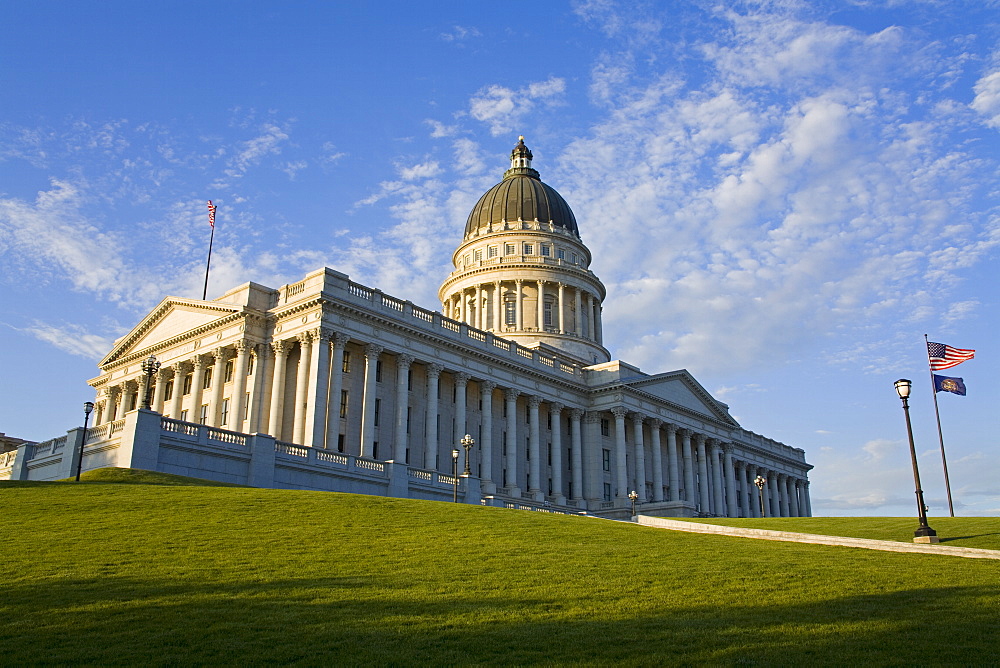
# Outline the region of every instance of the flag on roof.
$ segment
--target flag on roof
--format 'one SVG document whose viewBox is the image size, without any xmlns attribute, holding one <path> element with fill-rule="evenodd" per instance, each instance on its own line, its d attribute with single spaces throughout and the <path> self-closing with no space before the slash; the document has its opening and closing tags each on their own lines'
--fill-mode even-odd
<svg viewBox="0 0 1000 668">
<path fill-rule="evenodd" d="M 975 350 L 971 349 L 962 349 L 954 348 L 945 344 L 929 342 L 927 344 L 930 367 L 933 370 L 943 370 L 960 364 L 974 357 Z"/>
<path fill-rule="evenodd" d="M 210 199 L 207 203 L 209 214 L 209 223 L 214 230 L 215 222 L 216 206 L 215 206 Z"/>
</svg>

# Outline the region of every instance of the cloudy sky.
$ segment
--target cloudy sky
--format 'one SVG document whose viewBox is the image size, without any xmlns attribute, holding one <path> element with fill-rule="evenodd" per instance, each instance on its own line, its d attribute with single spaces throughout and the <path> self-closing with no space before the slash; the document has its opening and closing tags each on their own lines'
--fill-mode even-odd
<svg viewBox="0 0 1000 668">
<path fill-rule="evenodd" d="M 915 380 L 912 417 L 931 515 L 947 512 L 923 337 L 978 351 L 975 359 L 951 370 L 969 386 L 968 397 L 939 396 L 957 513 L 1000 515 L 1000 450 L 997 263 L 1000 245 L 1000 4 L 989 0 L 693 1 L 453 2 L 330 3 L 210 2 L 0 2 L 0 431 L 27 439 L 50 438 L 79 423 L 99 357 L 165 295 L 200 297 L 208 238 L 205 200 L 220 206 L 209 297 L 250 279 L 276 288 L 326 264 L 356 280 L 431 308 L 469 210 L 480 194 L 499 180 L 518 134 L 524 134 L 541 175 L 572 205 L 608 293 L 605 310 L 606 343 L 615 356 L 652 373 L 687 367 L 749 429 L 804 449 L 812 465 L 814 512 L 825 515 L 914 515 L 914 496 L 902 411 L 892 385 L 899 376 Z"/>
</svg>

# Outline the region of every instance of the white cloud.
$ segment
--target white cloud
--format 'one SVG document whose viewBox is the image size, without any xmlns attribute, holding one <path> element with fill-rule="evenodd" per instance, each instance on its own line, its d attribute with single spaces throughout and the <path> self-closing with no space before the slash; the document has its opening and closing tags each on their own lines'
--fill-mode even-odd
<svg viewBox="0 0 1000 668">
<path fill-rule="evenodd" d="M 440 164 L 436 161 L 428 161 L 406 167 L 402 166 L 397 168 L 401 178 L 405 181 L 410 181 L 431 178 L 441 173 Z"/>
<path fill-rule="evenodd" d="M 494 84 L 479 90 L 470 100 L 470 113 L 472 117 L 487 124 L 493 137 L 504 134 L 520 124 L 527 115 L 540 103 L 549 106 L 561 104 L 566 85 L 563 78 L 551 77 L 544 81 L 531 83 L 519 89 L 513 89 Z"/>
<path fill-rule="evenodd" d="M 114 337 L 107 337 L 94 334 L 79 325 L 70 324 L 61 327 L 37 321 L 23 330 L 38 339 L 68 353 L 97 361 L 105 355 L 113 345 Z"/>
<path fill-rule="evenodd" d="M 977 81 L 974 88 L 976 94 L 970 106 L 983 117 L 983 122 L 992 128 L 1000 129 L 1000 70 L 996 70 L 986 74 Z"/>
<path fill-rule="evenodd" d="M 441 39 L 448 42 L 461 42 L 469 39 L 481 37 L 482 33 L 478 29 L 473 26 L 461 26 L 455 25 L 447 32 L 439 34 Z"/>
<path fill-rule="evenodd" d="M 260 164 L 263 159 L 270 155 L 276 155 L 281 152 L 283 143 L 289 139 L 287 132 L 275 124 L 267 123 L 261 127 L 261 134 L 242 143 L 237 153 L 229 162 L 229 167 L 225 170 L 227 175 L 235 178 L 242 177 L 250 167 Z"/>
</svg>

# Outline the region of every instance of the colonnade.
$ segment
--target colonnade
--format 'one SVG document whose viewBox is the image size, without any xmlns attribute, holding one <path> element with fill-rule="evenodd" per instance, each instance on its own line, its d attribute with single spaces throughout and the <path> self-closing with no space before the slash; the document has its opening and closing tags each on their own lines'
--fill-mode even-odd
<svg viewBox="0 0 1000 668">
<path fill-rule="evenodd" d="M 487 494 L 497 491 L 557 503 L 609 500 L 623 507 L 631 490 L 637 491 L 639 503 L 685 502 L 706 515 L 760 517 L 762 503 L 753 481 L 758 475 L 768 480 L 763 491 L 763 511 L 768 516 L 811 515 L 807 480 L 757 461 L 737 459 L 735 444 L 619 406 L 596 412 L 564 404 L 455 369 L 402 352 L 391 352 L 397 370 L 394 389 L 378 389 L 378 364 L 387 353 L 380 344 L 359 342 L 364 351 L 358 442 L 344 448 L 366 458 L 409 460 L 411 391 L 419 390 L 425 415 L 423 432 L 416 440 L 415 458 L 409 464 L 427 469 L 450 468 L 451 438 L 439 432 L 441 376 L 448 372 L 455 390 L 453 434 L 478 433 L 474 457 Z M 170 417 L 248 433 L 263 432 L 299 444 L 336 449 L 340 438 L 346 335 L 319 327 L 266 345 L 240 341 L 160 368 L 153 390 L 151 408 Z M 145 391 L 145 376 L 100 389 L 94 426 L 111 422 L 139 403 Z M 424 365 L 425 387 L 411 389 L 409 372 L 414 364 Z M 378 416 L 379 398 L 394 392 L 394 415 Z M 477 384 L 481 410 L 468 410 L 469 383 Z M 380 434 L 391 433 L 391 450 L 374 451 Z M 478 432 L 469 423 L 478 416 Z M 601 450 L 612 450 L 606 462 Z M 543 435 L 542 419 L 550 423 Z"/>
<path fill-rule="evenodd" d="M 542 280 L 516 279 L 509 281 L 495 281 L 460 290 L 448 296 L 443 304 L 443 313 L 447 317 L 464 322 L 479 329 L 498 332 L 547 331 L 552 333 L 576 335 L 603 344 L 600 298 L 589 291 L 560 282 Z M 529 317 L 524 305 L 525 289 L 529 285 L 536 291 L 535 313 Z M 546 324 L 545 307 L 547 299 L 551 304 L 550 322 Z M 513 308 L 513 323 L 508 322 L 506 309 Z"/>
</svg>

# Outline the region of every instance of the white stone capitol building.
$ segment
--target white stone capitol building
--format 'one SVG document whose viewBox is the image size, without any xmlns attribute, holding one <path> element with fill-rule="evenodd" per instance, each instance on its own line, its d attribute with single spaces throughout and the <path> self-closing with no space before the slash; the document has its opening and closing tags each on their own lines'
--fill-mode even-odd
<svg viewBox="0 0 1000 668">
<path fill-rule="evenodd" d="M 450 500 L 458 489 L 466 502 L 618 515 L 631 507 L 630 491 L 644 514 L 746 516 L 810 516 L 805 452 L 746 430 L 685 369 L 652 375 L 613 358 L 603 345 L 601 309 L 607 290 L 590 268 L 591 258 L 569 204 L 531 168 L 532 155 L 521 137 L 502 180 L 481 197 L 469 215 L 463 238 L 453 255 L 454 270 L 439 288 L 440 313 L 350 281 L 349 277 L 325 267 L 277 290 L 248 282 L 211 301 L 168 297 L 116 344 L 100 364 L 101 374 L 89 382 L 97 391 L 91 430 L 20 448 L 0 462 L 0 477 L 46 479 L 71 474 L 82 445 L 84 470 L 108 465 L 131 466 L 260 486 L 347 491 Z M 148 383 L 139 365 L 152 354 L 162 363 L 154 378 L 150 411 L 139 409 Z M 453 477 L 453 449 L 459 449 L 458 472 L 466 470 L 465 449 L 459 443 L 465 433 L 474 437 L 466 476 Z M 763 504 L 753 480 L 764 477 Z"/>
</svg>

